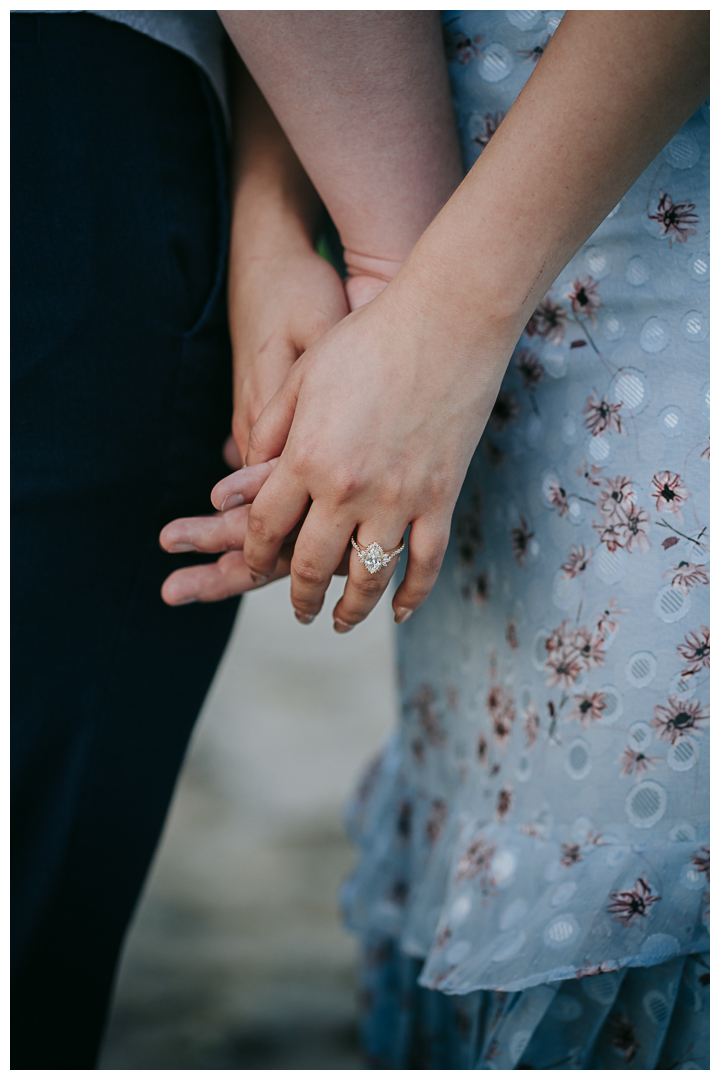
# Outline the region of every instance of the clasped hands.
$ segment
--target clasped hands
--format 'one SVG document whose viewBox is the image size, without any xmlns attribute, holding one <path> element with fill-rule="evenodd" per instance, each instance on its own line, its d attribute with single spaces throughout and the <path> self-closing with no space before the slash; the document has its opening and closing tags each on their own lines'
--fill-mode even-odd
<svg viewBox="0 0 720 1080">
<path fill-rule="evenodd" d="M 410 524 L 405 576 L 393 599 L 396 623 L 406 620 L 428 596 L 440 568 L 448 540 L 452 511 L 471 457 L 498 390 L 498 364 L 478 365 L 477 354 L 453 336 L 403 269 L 386 289 L 382 281 L 350 279 L 347 293 L 335 272 L 314 254 L 289 270 L 274 265 L 272 287 L 260 281 L 252 315 L 234 336 L 234 346 L 247 349 L 247 363 L 236 363 L 235 441 L 245 450 L 246 466 L 221 480 L 210 494 L 216 515 L 171 521 L 161 532 L 161 544 L 168 552 L 193 551 L 221 554 L 217 562 L 177 570 L 165 581 L 161 596 L 170 605 L 225 599 L 291 573 L 291 603 L 300 622 L 310 623 L 320 610 L 332 575 L 347 572 L 346 588 L 333 613 L 335 630 L 346 633 L 369 614 L 387 586 L 398 560 L 371 575 L 349 548 L 352 533 L 363 548 L 375 540 L 388 552 L 399 545 Z"/>
</svg>

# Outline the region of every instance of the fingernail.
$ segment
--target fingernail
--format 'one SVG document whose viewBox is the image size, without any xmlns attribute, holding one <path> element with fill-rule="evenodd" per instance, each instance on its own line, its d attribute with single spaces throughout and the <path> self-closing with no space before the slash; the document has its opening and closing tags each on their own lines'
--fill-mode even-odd
<svg viewBox="0 0 720 1080">
<path fill-rule="evenodd" d="M 407 621 L 413 613 L 414 609 L 405 608 L 399 607 L 396 612 L 394 620 L 396 624 L 401 624 Z"/>
<path fill-rule="evenodd" d="M 244 504 L 245 500 L 241 494 L 237 493 L 232 493 L 225 497 L 221 506 L 221 512 L 223 512 Z"/>
<path fill-rule="evenodd" d="M 182 606 L 196 602 L 197 602 L 197 597 L 188 597 L 186 598 L 175 602 L 174 606 Z"/>
<path fill-rule="evenodd" d="M 295 610 L 294 613 L 296 618 L 301 624 L 306 625 L 311 624 L 314 620 L 315 616 L 306 614 Z"/>
<path fill-rule="evenodd" d="M 200 550 L 192 544 L 187 542 L 178 542 L 165 549 L 170 553 L 195 552 Z"/>
<path fill-rule="evenodd" d="M 250 576 L 252 581 L 257 585 L 261 585 L 266 583 L 269 579 L 268 575 L 257 574 L 251 571 L 250 572 Z"/>
<path fill-rule="evenodd" d="M 334 630 L 338 633 L 347 633 L 355 627 L 338 619 L 334 619 Z"/>
</svg>

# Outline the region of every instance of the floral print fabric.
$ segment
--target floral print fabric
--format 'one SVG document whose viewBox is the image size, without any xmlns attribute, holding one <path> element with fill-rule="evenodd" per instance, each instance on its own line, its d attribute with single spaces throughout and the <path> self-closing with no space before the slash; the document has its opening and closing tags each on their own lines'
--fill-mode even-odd
<svg viewBox="0 0 720 1080">
<path fill-rule="evenodd" d="M 449 549 L 431 598 L 399 632 L 402 719 L 400 730 L 370 771 L 351 809 L 350 828 L 361 849 L 361 860 L 344 898 L 349 923 L 365 934 L 368 1046 L 399 1007 L 387 988 L 418 977 L 440 1032 L 453 1009 L 429 1001 L 459 994 L 465 1002 L 479 1063 L 441 1067 L 515 1067 L 530 1052 L 533 1067 L 655 1068 L 671 1035 L 678 1060 L 696 1067 L 708 1048 L 682 1046 L 682 1001 L 700 992 L 708 946 L 709 832 L 708 832 L 709 617 L 708 111 L 705 105 L 670 142 L 572 261 L 529 319 L 457 503 Z M 444 12 L 447 56 L 467 166 L 488 144 L 554 31 L 563 12 Z M 546 1037 L 565 1047 L 571 1064 L 553 1064 Z M 686 1014 L 702 1027 L 705 1005 Z"/>
</svg>

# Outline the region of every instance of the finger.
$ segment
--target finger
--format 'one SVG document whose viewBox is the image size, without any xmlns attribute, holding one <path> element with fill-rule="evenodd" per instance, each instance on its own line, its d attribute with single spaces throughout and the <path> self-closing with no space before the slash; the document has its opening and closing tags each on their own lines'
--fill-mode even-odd
<svg viewBox="0 0 720 1080">
<path fill-rule="evenodd" d="M 165 581 L 161 590 L 162 599 L 170 606 L 179 606 L 193 602 L 211 602 L 221 600 L 250 591 L 259 587 L 252 579 L 242 552 L 234 551 L 224 555 L 215 563 L 183 568 L 172 573 Z M 290 567 L 291 548 L 281 553 L 275 570 L 268 580 L 274 580 L 288 575 Z"/>
<path fill-rule="evenodd" d="M 310 508 L 296 543 L 291 568 L 291 600 L 297 619 L 306 624 L 312 621 L 322 607 L 324 597 L 332 577 L 346 557 L 349 540 L 355 522 L 349 519 L 343 522 L 336 513 L 331 514 L 315 502 Z"/>
<path fill-rule="evenodd" d="M 216 553 L 243 548 L 249 512 L 249 507 L 239 507 L 224 514 L 177 519 L 165 525 L 160 535 L 160 545 L 170 553 L 176 553 L 193 551 L 209 553 Z"/>
<path fill-rule="evenodd" d="M 276 457 L 270 461 L 243 468 L 225 477 L 215 485 L 211 493 L 211 500 L 213 505 L 217 510 L 226 511 L 253 501 L 272 472 L 279 459 Z"/>
<path fill-rule="evenodd" d="M 286 537 L 301 519 L 309 504 L 309 496 L 305 483 L 300 480 L 285 460 L 281 459 L 250 508 L 244 546 L 245 559 L 257 583 L 261 583 L 272 574 L 282 545 Z"/>
<path fill-rule="evenodd" d="M 294 416 L 302 373 L 302 361 L 297 361 L 281 386 L 263 410 L 250 432 L 248 440 L 248 450 L 245 464 L 250 465 L 268 461 L 281 454 L 286 442 Z"/>
<path fill-rule="evenodd" d="M 393 557 L 387 565 L 371 573 L 354 549 L 350 559 L 348 578 L 344 591 L 333 612 L 335 630 L 340 633 L 346 632 L 365 619 L 378 602 L 389 582 L 397 565 L 397 556 Z M 401 545 L 405 523 L 389 523 L 382 524 L 364 523 L 359 527 L 356 539 L 360 548 L 364 550 L 375 541 L 388 554 Z"/>
<path fill-rule="evenodd" d="M 232 434 L 227 437 L 223 447 L 223 459 L 232 470 L 237 470 L 242 468 L 244 463 L 242 455 L 238 447 L 236 440 Z"/>
<path fill-rule="evenodd" d="M 395 622 L 399 624 L 406 621 L 427 598 L 440 572 L 450 533 L 450 521 L 444 522 L 422 516 L 412 523 L 408 541 L 407 561 L 404 578 L 393 598 L 392 604 L 395 614 Z"/>
</svg>

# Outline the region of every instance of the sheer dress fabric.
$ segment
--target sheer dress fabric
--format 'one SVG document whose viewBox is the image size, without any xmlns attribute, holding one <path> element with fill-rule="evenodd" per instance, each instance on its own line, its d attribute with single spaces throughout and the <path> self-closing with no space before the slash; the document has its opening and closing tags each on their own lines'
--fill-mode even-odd
<svg viewBox="0 0 720 1080">
<path fill-rule="evenodd" d="M 349 810 L 349 828 L 362 854 L 343 896 L 348 923 L 364 936 L 363 1032 L 370 1061 L 386 1067 L 516 1068 L 708 1068 L 709 373 L 708 352 L 709 109 L 704 104 L 659 155 L 564 270 L 536 311 L 519 342 L 460 496 L 444 565 L 430 599 L 399 632 L 400 728 L 369 770 Z M 508 111 L 562 17 L 562 11 L 474 11 L 443 13 L 450 76 L 467 168 L 472 165 Z"/>
</svg>

